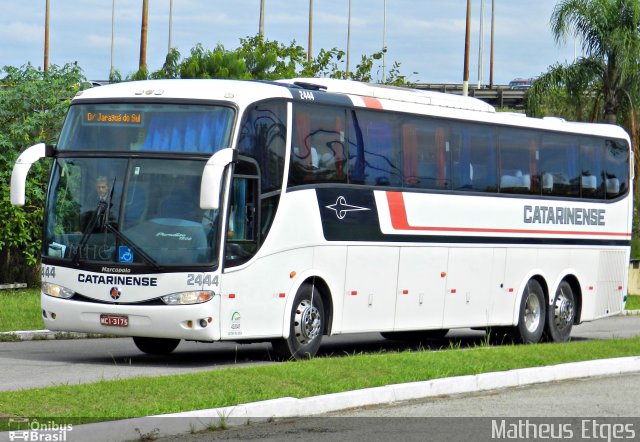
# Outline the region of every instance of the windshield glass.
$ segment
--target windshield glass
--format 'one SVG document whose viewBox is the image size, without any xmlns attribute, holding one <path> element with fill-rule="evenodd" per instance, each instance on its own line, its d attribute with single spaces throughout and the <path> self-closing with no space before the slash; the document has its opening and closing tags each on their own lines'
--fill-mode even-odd
<svg viewBox="0 0 640 442">
<path fill-rule="evenodd" d="M 229 107 L 209 105 L 192 105 L 137 103 L 121 103 L 115 104 L 102 103 L 98 104 L 75 104 L 70 107 L 57 147 L 59 150 L 162 151 L 213 153 L 228 146 L 234 117 L 234 110 Z"/>
<path fill-rule="evenodd" d="M 199 209 L 200 181 L 205 162 L 197 160 L 121 158 L 92 158 L 59 158 L 55 161 L 49 195 L 43 256 L 68 260 L 75 263 L 93 261 L 133 265 L 160 266 L 212 266 L 217 256 L 217 211 Z"/>
</svg>

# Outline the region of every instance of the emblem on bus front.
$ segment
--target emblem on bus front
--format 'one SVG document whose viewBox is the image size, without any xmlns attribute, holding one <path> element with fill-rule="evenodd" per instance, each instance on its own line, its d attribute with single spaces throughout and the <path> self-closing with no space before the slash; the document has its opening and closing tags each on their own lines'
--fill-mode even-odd
<svg viewBox="0 0 640 442">
<path fill-rule="evenodd" d="M 345 218 L 348 212 L 357 211 L 370 210 L 372 209 L 347 204 L 346 200 L 344 196 L 339 196 L 334 204 L 326 206 L 325 207 L 332 210 L 336 213 L 337 218 L 341 220 Z"/>
<path fill-rule="evenodd" d="M 112 287 L 110 290 L 110 295 L 113 300 L 117 300 L 120 298 L 121 294 L 117 287 Z"/>
</svg>

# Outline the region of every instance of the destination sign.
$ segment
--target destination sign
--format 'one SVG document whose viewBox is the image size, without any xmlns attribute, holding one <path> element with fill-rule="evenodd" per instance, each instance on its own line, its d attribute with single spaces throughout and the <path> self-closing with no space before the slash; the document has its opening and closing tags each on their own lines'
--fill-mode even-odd
<svg viewBox="0 0 640 442">
<path fill-rule="evenodd" d="M 142 124 L 142 113 L 138 112 L 98 111 L 99 112 L 86 112 L 84 119 L 85 123 L 94 124 L 111 124 L 134 125 L 138 125 Z"/>
</svg>

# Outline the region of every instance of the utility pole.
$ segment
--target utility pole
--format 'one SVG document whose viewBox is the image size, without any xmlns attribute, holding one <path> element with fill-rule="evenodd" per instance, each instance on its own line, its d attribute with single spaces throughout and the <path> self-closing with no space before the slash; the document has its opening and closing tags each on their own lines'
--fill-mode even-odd
<svg viewBox="0 0 640 442">
<path fill-rule="evenodd" d="M 263 38 L 264 38 L 264 28 L 265 8 L 265 0 L 260 0 L 260 6 L 259 27 L 259 36 Z"/>
<path fill-rule="evenodd" d="M 44 64 L 43 68 L 44 72 L 48 72 L 49 58 L 49 21 L 50 1 L 46 0 L 45 23 L 45 31 L 44 54 Z"/>
<path fill-rule="evenodd" d="M 309 19 L 308 40 L 308 61 L 310 62 L 312 59 L 312 32 L 313 24 L 312 26 L 313 18 L 313 0 L 309 0 Z"/>
<path fill-rule="evenodd" d="M 483 25 L 484 19 L 484 0 L 480 0 L 480 17 L 479 40 L 478 66 L 478 89 L 482 87 L 483 69 L 483 49 L 484 29 Z"/>
<path fill-rule="evenodd" d="M 469 70 L 469 59 L 470 37 L 471 8 L 471 0 L 467 0 L 466 23 L 465 42 L 464 61 L 463 84 L 463 96 L 468 96 Z"/>
<path fill-rule="evenodd" d="M 171 53 L 172 41 L 172 18 L 173 4 L 173 0 L 170 0 L 169 7 L 169 19 L 168 40 L 168 49 L 167 54 Z"/>
<path fill-rule="evenodd" d="M 386 58 L 386 4 L 386 0 L 383 0 L 383 43 L 382 66 L 382 80 L 383 84 L 385 82 L 386 68 L 386 62 L 385 64 Z"/>
<path fill-rule="evenodd" d="M 494 42 L 495 20 L 495 0 L 492 0 L 492 11 L 491 26 L 490 61 L 490 88 L 493 88 L 494 84 Z"/>
<path fill-rule="evenodd" d="M 112 0 L 112 19 L 111 40 L 111 50 L 110 71 L 109 77 L 110 81 L 113 76 L 114 72 L 114 33 L 115 11 L 115 0 Z"/>
<path fill-rule="evenodd" d="M 350 48 L 351 26 L 351 0 L 349 0 L 348 3 L 348 24 L 347 41 L 346 62 L 346 73 L 349 74 L 350 70 Z"/>
<path fill-rule="evenodd" d="M 140 54 L 139 67 L 139 71 L 146 67 L 146 53 L 147 37 L 148 15 L 148 0 L 143 0 L 142 18 L 141 29 Z"/>
</svg>

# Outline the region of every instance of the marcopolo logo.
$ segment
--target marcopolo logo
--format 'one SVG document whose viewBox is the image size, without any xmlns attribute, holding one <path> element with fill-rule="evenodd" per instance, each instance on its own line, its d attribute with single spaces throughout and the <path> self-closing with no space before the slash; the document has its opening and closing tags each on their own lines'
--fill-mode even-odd
<svg viewBox="0 0 640 442">
<path fill-rule="evenodd" d="M 113 300 L 117 300 L 119 299 L 121 295 L 121 291 L 116 287 L 112 287 L 110 290 L 110 295 Z"/>
</svg>

